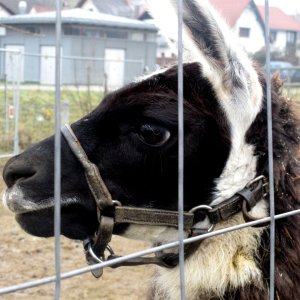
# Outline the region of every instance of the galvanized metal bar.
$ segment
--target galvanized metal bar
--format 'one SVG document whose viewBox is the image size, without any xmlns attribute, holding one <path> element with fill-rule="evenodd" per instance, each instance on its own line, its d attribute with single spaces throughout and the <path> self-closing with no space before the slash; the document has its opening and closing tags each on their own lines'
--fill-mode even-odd
<svg viewBox="0 0 300 300">
<path fill-rule="evenodd" d="M 14 140 L 13 151 L 14 155 L 20 154 L 19 153 L 19 103 L 20 101 L 18 92 L 19 84 L 18 85 L 19 80 L 20 72 L 17 72 L 19 74 L 16 74 L 16 71 L 13 67 L 13 63 L 12 65 L 12 79 L 13 99 L 14 119 Z M 10 55 L 18 55 L 17 58 L 17 71 L 19 71 L 18 68 L 20 63 L 20 59 L 19 58 L 20 52 L 15 52 L 17 53 L 13 53 Z M 12 57 L 10 57 L 12 61 L 13 61 Z"/>
<path fill-rule="evenodd" d="M 107 59 L 103 57 L 102 58 L 97 57 L 83 56 L 67 56 L 61 55 L 61 59 L 78 60 L 86 60 L 105 61 L 118 61 L 116 62 L 120 61 L 116 59 Z M 41 57 L 44 56 L 40 53 L 33 53 L 23 52 L 25 53 L 21 53 L 25 56 L 37 57 Z M 130 62 L 144 64 L 144 59 L 126 59 L 124 61 L 126 62 Z M 20 51 L 18 50 L 14 50 L 10 49 L 0 48 L 0 52 L 7 52 L 16 53 L 20 53 Z M 47 58 L 54 58 L 57 56 L 53 55 L 47 55 Z"/>
<path fill-rule="evenodd" d="M 269 293 L 270 300 L 273 300 L 275 295 L 275 248 L 275 217 L 274 219 L 275 211 L 274 183 L 273 168 L 273 146 L 272 123 L 272 110 L 271 87 L 271 81 L 270 58 L 270 26 L 269 5 L 269 1 L 265 0 L 265 34 L 266 54 L 267 86 L 267 117 L 268 139 L 268 157 L 269 185 L 269 198 L 270 216 L 271 220 L 270 225 L 270 284 L 269 282 L 270 295 Z"/>
<path fill-rule="evenodd" d="M 61 279 L 66 279 L 70 278 L 101 268 L 109 267 L 131 259 L 143 256 L 162 251 L 167 249 L 174 248 L 179 246 L 179 241 L 170 243 L 148 249 L 130 254 L 119 258 L 91 266 L 89 266 L 61 274 Z M 249 227 L 271 221 L 271 217 L 266 217 L 259 220 L 254 221 L 237 225 L 222 229 L 211 232 L 198 236 L 185 239 L 183 241 L 184 244 L 188 244 L 212 237 Z M 0 288 L 0 295 L 6 294 L 22 290 L 39 286 L 50 283 L 55 282 L 56 278 L 55 276 L 51 276 L 21 284 Z M 299 214 L 300 214 L 300 209 L 276 215 L 275 220 L 281 219 Z"/>
<path fill-rule="evenodd" d="M 7 81 L 7 74 L 4 74 L 4 89 L 5 107 L 5 132 L 6 138 L 8 141 L 9 129 L 9 102 L 8 95 L 7 90 L 8 92 Z"/>
<path fill-rule="evenodd" d="M 183 244 L 184 236 L 184 195 L 184 120 L 183 87 L 183 42 L 182 38 L 183 18 L 183 5 L 182 0 L 178 0 L 178 214 L 178 228 L 179 250 L 179 260 L 180 282 L 181 299 L 184 300 L 186 295 L 185 286 L 184 261 L 184 242 Z"/>
<path fill-rule="evenodd" d="M 55 158 L 54 165 L 55 163 L 54 186 L 55 207 L 54 210 L 54 224 L 55 246 L 55 287 L 54 300 L 60 300 L 61 282 L 61 247 L 60 243 L 61 223 L 61 130 L 60 132 L 61 126 L 60 112 L 61 106 L 61 0 L 56 0 L 56 46 L 55 69 L 55 136 Z"/>
<path fill-rule="evenodd" d="M 2 154 L 0 155 L 0 159 L 9 158 L 14 156 L 16 154 L 12 153 L 10 154 Z"/>
</svg>

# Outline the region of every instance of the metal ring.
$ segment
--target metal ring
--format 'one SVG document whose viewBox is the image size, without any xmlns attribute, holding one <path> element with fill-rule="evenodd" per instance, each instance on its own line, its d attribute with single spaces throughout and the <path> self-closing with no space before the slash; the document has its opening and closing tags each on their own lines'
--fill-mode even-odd
<svg viewBox="0 0 300 300">
<path fill-rule="evenodd" d="M 212 210 L 212 207 L 207 205 L 201 205 L 197 206 L 193 208 L 189 211 L 189 213 L 193 213 L 198 210 Z M 215 224 L 211 224 L 211 226 L 209 228 L 205 229 L 200 229 L 207 232 L 205 233 L 208 233 L 212 231 L 213 231 L 213 230 L 215 226 Z M 192 228 L 192 230 L 194 229 L 198 229 L 196 228 Z M 207 219 L 207 216 L 206 217 Z"/>
<path fill-rule="evenodd" d="M 109 252 L 111 255 L 115 254 L 112 248 L 108 243 L 106 247 L 106 248 Z"/>
<path fill-rule="evenodd" d="M 247 183 L 246 187 L 248 188 L 253 184 L 263 179 L 265 179 L 265 176 L 263 175 L 261 175 L 257 177 Z"/>
<path fill-rule="evenodd" d="M 197 206 L 193 208 L 189 211 L 189 213 L 193 213 L 198 210 L 212 210 L 212 207 L 207 205 L 201 205 Z"/>
<path fill-rule="evenodd" d="M 93 258 L 99 263 L 103 263 L 103 259 L 102 261 L 94 252 L 92 248 L 91 243 L 88 243 L 88 248 L 87 250 L 88 252 L 92 257 Z"/>
<path fill-rule="evenodd" d="M 116 206 L 122 206 L 121 202 L 117 200 L 112 200 L 112 203 Z"/>
<path fill-rule="evenodd" d="M 207 233 L 208 233 L 214 230 L 215 224 L 213 224 L 207 229 Z"/>
</svg>

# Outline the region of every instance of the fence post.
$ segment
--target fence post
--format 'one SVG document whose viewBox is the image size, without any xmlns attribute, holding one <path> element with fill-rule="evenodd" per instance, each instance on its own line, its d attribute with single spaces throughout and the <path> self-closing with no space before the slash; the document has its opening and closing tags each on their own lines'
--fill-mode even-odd
<svg viewBox="0 0 300 300">
<path fill-rule="evenodd" d="M 5 132 L 7 140 L 8 142 L 9 126 L 9 106 L 7 90 L 7 75 L 5 72 L 4 77 L 4 90 L 5 106 Z"/>
</svg>

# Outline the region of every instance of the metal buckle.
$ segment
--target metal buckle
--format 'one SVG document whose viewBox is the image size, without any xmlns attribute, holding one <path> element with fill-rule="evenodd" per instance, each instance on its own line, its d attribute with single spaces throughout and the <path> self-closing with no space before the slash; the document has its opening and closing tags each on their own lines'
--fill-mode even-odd
<svg viewBox="0 0 300 300">
<path fill-rule="evenodd" d="M 121 208 L 122 204 L 120 201 L 116 200 L 112 200 L 112 202 L 114 205 L 115 206 L 120 206 Z"/>
<path fill-rule="evenodd" d="M 267 179 L 264 175 L 261 175 L 257 177 L 247 183 L 246 188 L 247 188 L 251 189 L 253 185 L 257 182 L 261 180 L 263 181 L 263 185 L 262 185 L 264 189 L 265 193 L 263 194 L 263 198 L 265 198 L 268 194 L 269 190 L 268 192 L 268 184 L 269 186 Z"/>
<path fill-rule="evenodd" d="M 193 227 L 191 228 L 192 236 L 200 235 L 203 234 L 208 233 L 214 230 L 215 224 L 211 224 L 211 226 L 207 228 L 201 228 Z M 193 208 L 188 212 L 191 213 L 195 213 L 197 211 L 202 210 L 207 211 L 212 210 L 212 207 L 207 205 L 200 205 Z"/>
<path fill-rule="evenodd" d="M 263 199 L 269 194 L 268 187 L 269 185 L 267 179 L 264 175 L 260 175 L 249 182 L 246 186 L 246 188 L 249 188 L 250 190 L 256 188 L 252 186 L 258 181 L 262 180 L 263 193 L 262 198 Z M 248 209 L 246 200 L 243 200 L 242 207 L 243 219 L 244 217 L 245 222 L 249 222 L 258 220 L 261 218 L 257 218 L 250 215 Z M 264 222 L 256 225 L 253 225 L 253 227 L 264 227 L 268 225 L 268 222 Z"/>
<path fill-rule="evenodd" d="M 98 257 L 95 253 L 92 247 L 92 239 L 87 239 L 83 241 L 83 243 L 84 249 L 87 263 L 89 264 L 87 265 L 92 265 L 104 262 L 105 261 L 105 257 Z M 91 270 L 91 273 L 95 276 L 93 277 L 99 278 L 102 276 L 103 272 L 103 268 L 98 268 L 100 269 Z M 109 251 L 110 255 L 114 255 L 114 252 L 111 246 L 107 244 L 106 249 Z"/>
</svg>

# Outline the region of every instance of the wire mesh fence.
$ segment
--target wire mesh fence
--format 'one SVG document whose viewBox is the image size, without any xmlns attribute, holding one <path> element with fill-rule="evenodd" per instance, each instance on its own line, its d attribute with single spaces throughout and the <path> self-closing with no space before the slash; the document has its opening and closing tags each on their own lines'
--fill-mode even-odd
<svg viewBox="0 0 300 300">
<path fill-rule="evenodd" d="M 61 123 L 68 123 L 74 121 L 97 105 L 108 91 L 115 89 L 130 81 L 135 77 L 145 73 L 145 63 L 140 60 L 111 59 L 82 57 L 67 57 L 61 56 L 60 37 L 60 21 L 58 16 L 57 23 L 57 36 L 56 55 L 28 54 L 18 50 L 8 49 L 0 51 L 8 60 L 3 76 L 1 93 L 5 102 L 0 111 L 1 124 L 5 124 L 1 133 L 0 152 L 4 156 L 19 153 L 19 147 L 23 149 L 35 142 L 49 135 L 53 130 L 54 124 L 56 124 L 56 134 L 59 140 Z M 82 267 L 72 271 L 61 273 L 60 268 L 61 264 L 59 251 L 60 247 L 60 240 L 58 239 L 55 246 L 56 254 L 56 276 L 47 277 L 28 282 L 0 288 L 0 294 L 17 293 L 23 290 L 55 282 L 55 298 L 60 299 L 60 280 L 77 276 L 98 268 L 105 268 L 129 259 L 143 256 L 170 248 L 179 247 L 181 256 L 180 272 L 181 276 L 181 299 L 185 299 L 183 258 L 183 245 L 236 230 L 266 222 L 271 222 L 271 234 L 270 299 L 274 299 L 274 260 L 275 220 L 288 217 L 300 212 L 298 210 L 278 215 L 274 214 L 274 198 L 271 202 L 270 217 L 215 231 L 187 239 L 183 239 L 183 225 L 179 229 L 179 236 L 178 241 L 133 253 L 111 261 L 107 261 L 94 266 Z M 183 142 L 184 138 L 183 119 L 183 88 L 182 65 L 182 33 L 179 29 L 179 73 L 178 77 L 179 117 L 179 149 L 180 157 L 183 158 Z M 299 67 L 277 68 L 286 81 L 286 92 L 288 96 L 294 97 L 300 95 L 297 91 L 300 86 Z M 26 58 L 30 58 L 33 65 L 47 64 L 48 72 L 40 72 L 39 82 L 26 80 L 20 76 Z M 270 174 L 273 174 L 272 167 L 272 158 L 271 113 L 270 74 L 275 71 L 270 68 L 270 56 L 266 63 L 269 76 L 268 82 L 269 120 L 269 155 Z M 180 225 L 183 223 L 183 162 L 182 158 L 179 162 L 179 191 Z M 179 1 L 179 28 L 182 28 L 182 1 Z M 125 69 L 131 69 L 127 79 L 114 76 L 120 73 L 124 75 Z M 56 167 L 58 171 L 56 186 L 59 185 L 60 171 L 59 157 Z M 60 198 L 60 190 L 58 189 L 56 195 L 56 202 L 59 208 Z M 272 176 L 270 175 L 271 199 L 273 182 Z M 60 71 L 52 74 L 48 71 L 52 68 Z M 56 150 L 56 156 L 60 151 L 60 143 Z M 266 9 L 266 19 L 268 25 L 268 9 Z M 59 237 L 59 225 L 55 235 Z M 31 69 L 32 74 L 36 74 L 36 70 Z M 266 33 L 270 32 L 267 24 Z M 54 96 L 58 102 L 53 103 Z M 270 5 L 266 0 L 266 8 Z M 60 217 L 56 215 L 56 222 Z M 59 0 L 57 6 L 60 10 Z M 28 132 L 29 127 L 33 132 Z M 39 63 L 33 61 L 38 59 Z M 268 34 L 266 40 L 269 41 Z"/>
<path fill-rule="evenodd" d="M 55 95 L 55 62 L 54 47 L 49 48 L 47 53 L 25 53 L 17 49 L 0 49 L 0 61 L 4 62 L 0 71 L 1 84 L 0 89 L 1 98 L 4 100 L 0 108 L 0 123 L 4 125 L 0 127 L 0 158 L 9 157 L 19 153 L 19 148 L 23 150 L 34 143 L 52 134 L 55 121 L 55 105 L 52 100 Z M 125 83 L 145 74 L 144 60 L 124 59 L 122 56 L 118 58 L 79 57 L 61 56 L 62 81 L 61 96 L 61 118 L 62 124 L 75 121 L 95 108 L 107 93 L 120 87 Z M 33 66 L 24 73 L 24 67 L 27 63 Z M 113 56 L 119 53 L 112 53 Z M 39 127 L 39 131 L 34 130 Z"/>
</svg>

